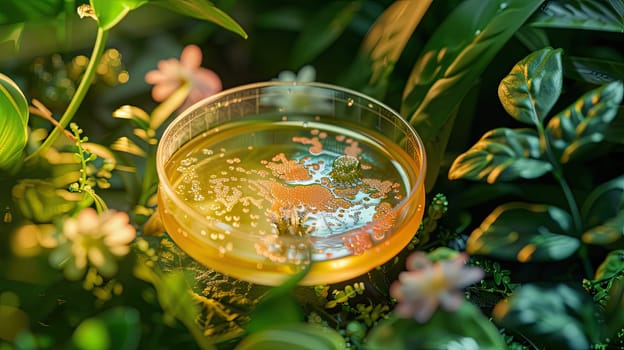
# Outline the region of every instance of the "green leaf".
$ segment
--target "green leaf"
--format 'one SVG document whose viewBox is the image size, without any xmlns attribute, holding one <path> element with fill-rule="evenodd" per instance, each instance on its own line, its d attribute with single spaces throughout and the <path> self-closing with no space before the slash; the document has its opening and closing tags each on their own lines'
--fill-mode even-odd
<svg viewBox="0 0 624 350">
<path fill-rule="evenodd" d="M 129 308 L 114 308 L 96 317 L 87 319 L 81 322 L 74 332 L 72 339 L 75 345 L 80 349 L 90 350 L 107 349 L 114 349 L 127 350 L 136 349 L 139 343 L 141 334 L 140 330 L 140 318 L 137 310 Z"/>
<path fill-rule="evenodd" d="M 164 273 L 158 269 L 148 267 L 145 261 L 141 261 L 134 265 L 134 275 L 138 278 L 152 284 L 155 288 L 158 300 L 165 313 L 165 321 L 173 322 L 174 318 L 180 321 L 193 336 L 199 347 L 206 350 L 215 349 L 209 338 L 204 335 L 196 322 L 196 318 L 199 313 L 199 308 L 192 298 L 192 290 L 188 282 L 187 277 L 188 270 L 177 270 Z"/>
<path fill-rule="evenodd" d="M 72 192 L 60 189 L 51 182 L 37 179 L 22 179 L 12 188 L 11 193 L 16 205 L 20 212 L 26 219 L 39 223 L 50 223 L 56 218 L 69 213 L 82 204 L 86 206 L 91 204 L 91 198 L 84 193 Z"/>
<path fill-rule="evenodd" d="M 624 175 L 620 176 L 602 184 L 594 189 L 587 197 L 581 209 L 584 226 L 590 228 L 601 224 L 610 219 L 615 217 L 624 207 Z"/>
<path fill-rule="evenodd" d="M 362 45 L 362 52 L 367 55 L 371 63 L 371 77 L 369 83 L 371 86 L 385 83 L 388 78 L 413 32 L 431 4 L 432 0 L 426 0 L 422 1 L 398 1 L 391 4 L 379 17 L 370 29 L 365 38 Z"/>
<path fill-rule="evenodd" d="M 211 1 L 205 0 L 151 0 L 150 3 L 160 6 L 179 13 L 183 15 L 192 17 L 212 22 L 228 30 L 237 34 L 246 39 L 248 36 L 244 29 L 233 19 L 229 15 L 213 5 Z"/>
<path fill-rule="evenodd" d="M 606 293 L 606 305 L 604 305 L 604 315 L 607 331 L 606 337 L 614 337 L 624 326 L 624 313 L 621 312 L 624 308 L 624 250 L 612 250 L 607 256 L 597 269 L 593 280 L 588 281 L 597 290 L 602 293 Z"/>
<path fill-rule="evenodd" d="M 463 302 L 457 311 L 451 312 L 438 309 L 427 323 L 421 324 L 414 320 L 392 317 L 381 322 L 371 330 L 366 340 L 366 350 L 384 350 L 389 349 L 398 350 L 421 349 L 486 349 L 499 350 L 508 348 L 498 330 L 490 320 L 482 314 L 476 306 L 468 302 Z"/>
<path fill-rule="evenodd" d="M 295 67 L 299 67 L 310 62 L 335 41 L 343 32 L 361 6 L 362 1 L 337 1 L 329 3 L 314 16 L 302 30 L 292 50 L 291 66 Z"/>
<path fill-rule="evenodd" d="M 530 54 L 515 65 L 510 72 L 501 82 L 498 89 L 498 94 L 501 102 L 506 111 L 516 120 L 533 125 L 537 125 L 543 121 L 561 94 L 563 74 L 561 56 L 563 52 L 559 49 L 546 48 Z"/>
<path fill-rule="evenodd" d="M 560 348 L 575 349 L 589 349 L 591 341 L 597 336 L 590 331 L 598 321 L 594 316 L 593 304 L 586 294 L 570 287 L 565 285 L 557 285 L 553 287 L 545 287 L 527 284 L 515 291 L 509 301 L 501 301 L 494 310 L 495 319 L 503 326 L 526 336 L 536 348 L 545 349 L 556 349 Z"/>
<path fill-rule="evenodd" d="M 580 80 L 591 84 L 602 85 L 617 80 L 624 80 L 624 63 L 620 61 L 607 60 L 583 57 L 564 57 L 564 75 L 570 78 Z"/>
<path fill-rule="evenodd" d="M 615 250 L 610 252 L 605 259 L 600 265 L 597 269 L 594 278 L 596 280 L 609 279 L 617 276 L 624 271 L 624 250 Z"/>
<path fill-rule="evenodd" d="M 482 180 L 492 183 L 499 181 L 508 181 L 520 178 L 530 179 L 539 177 L 551 170 L 553 166 L 548 162 L 540 159 L 542 154 L 539 137 L 533 129 L 520 129 L 498 128 L 485 133 L 480 140 L 467 151 L 456 158 L 449 171 L 449 179 L 459 179 Z"/>
<path fill-rule="evenodd" d="M 604 132 L 615 117 L 620 103 L 622 99 L 624 90 L 622 82 L 616 81 L 609 84 L 604 85 L 585 94 L 567 108 L 553 117 L 549 122 L 546 129 L 546 134 L 557 156 L 563 164 L 575 158 L 586 153 L 590 145 L 604 141 Z"/>
<path fill-rule="evenodd" d="M 149 0 L 117 0 L 113 1 L 109 0 L 89 0 L 96 14 L 99 27 L 104 30 L 109 30 L 120 22 L 130 11 L 135 9 L 146 3 Z"/>
<path fill-rule="evenodd" d="M 541 4 L 543 0 L 497 0 L 493 1 L 470 0 L 461 2 L 437 28 L 423 49 L 411 72 L 404 90 L 400 111 L 421 135 L 428 154 L 444 153 L 449 138 L 437 138 L 442 128 L 452 129 L 452 122 L 448 121 L 456 115 L 461 117 L 461 113 L 453 113 L 464 98 L 499 51 L 537 7 Z M 443 157 L 437 155 L 437 163 L 428 163 L 427 176 L 432 177 Z"/>
<path fill-rule="evenodd" d="M 531 19 L 527 22 L 532 26 L 603 31 L 617 32 L 620 33 L 624 32 L 624 17 L 618 12 L 618 8 L 612 6 L 612 2 L 608 0 L 551 0 L 544 3 Z"/>
<path fill-rule="evenodd" d="M 603 224 L 593 227 L 585 232 L 582 236 L 583 243 L 590 244 L 607 246 L 617 242 L 624 238 L 624 209 L 622 209 L 616 216 L 604 222 Z"/>
<path fill-rule="evenodd" d="M 287 324 L 278 328 L 266 329 L 252 334 L 241 341 L 234 349 L 237 350 L 268 350 L 281 349 L 304 350 L 342 350 L 347 348 L 344 339 L 339 333 L 332 329 L 318 325 L 305 323 L 297 323 L 295 324 Z"/>
<path fill-rule="evenodd" d="M 13 45 L 16 51 L 18 49 L 21 36 L 24 27 L 24 23 L 17 23 L 8 25 L 0 26 L 0 44 L 8 41 L 13 43 Z"/>
<path fill-rule="evenodd" d="M 514 36 L 520 41 L 531 51 L 536 51 L 545 47 L 550 47 L 551 45 L 547 34 L 544 29 L 527 26 L 523 26 L 517 31 Z"/>
<path fill-rule="evenodd" d="M 292 323 L 297 323 L 303 321 L 304 315 L 298 301 L 291 292 L 305 276 L 309 270 L 311 264 L 307 264 L 301 271 L 291 276 L 279 286 L 272 288 L 266 296 L 261 300 L 252 313 L 250 321 L 245 326 L 246 330 L 253 333 L 275 327 L 280 327 Z"/>
<path fill-rule="evenodd" d="M 580 245 L 578 238 L 570 236 L 573 232 L 573 224 L 571 216 L 565 211 L 557 207 L 545 205 L 521 203 L 508 203 L 498 207 L 484 220 L 480 226 L 472 232 L 467 242 L 467 250 L 469 254 L 487 255 L 511 261 L 527 262 L 532 261 L 538 262 L 562 260 L 576 252 Z"/>
<path fill-rule="evenodd" d="M 12 24 L 37 20 L 48 19 L 52 19 L 64 11 L 64 4 L 65 0 L 5 0 L 0 2 L 0 25 L 5 24 Z"/>
<path fill-rule="evenodd" d="M 624 144 L 624 107 L 620 107 L 615 118 L 611 123 L 609 127 L 605 132 L 605 141 L 617 144 Z"/>
<path fill-rule="evenodd" d="M 27 99 L 14 81 L 8 77 L 0 73 L 0 109 L 2 113 L 0 120 L 0 173 L 14 171 L 20 160 L 27 141 L 27 126 L 29 115 Z"/>
</svg>

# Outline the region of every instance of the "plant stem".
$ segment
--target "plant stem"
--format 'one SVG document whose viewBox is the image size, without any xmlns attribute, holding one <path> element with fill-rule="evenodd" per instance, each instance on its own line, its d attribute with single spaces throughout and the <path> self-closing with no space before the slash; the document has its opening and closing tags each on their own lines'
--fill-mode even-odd
<svg viewBox="0 0 624 350">
<path fill-rule="evenodd" d="M 583 228 L 580 211 L 572 190 L 569 185 L 563 174 L 563 170 L 561 164 L 555 156 L 545 132 L 541 122 L 537 122 L 536 125 L 539 136 L 545 147 L 545 151 L 549 161 L 553 167 L 552 174 L 560 186 L 570 210 L 574 227 L 574 236 L 578 238 L 582 233 Z M 587 277 L 593 276 L 593 269 L 587 253 L 587 247 L 582 245 L 578 252 L 578 254 L 581 259 L 584 271 Z"/>
<path fill-rule="evenodd" d="M 105 48 L 108 35 L 108 30 L 98 28 L 96 40 L 93 49 L 88 65 L 79 85 L 67 108 L 58 123 L 59 127 L 53 129 L 48 137 L 36 151 L 26 157 L 25 161 L 28 161 L 48 150 L 67 126 L 75 115 L 83 101 L 89 89 L 95 75 L 98 64 Z"/>
</svg>

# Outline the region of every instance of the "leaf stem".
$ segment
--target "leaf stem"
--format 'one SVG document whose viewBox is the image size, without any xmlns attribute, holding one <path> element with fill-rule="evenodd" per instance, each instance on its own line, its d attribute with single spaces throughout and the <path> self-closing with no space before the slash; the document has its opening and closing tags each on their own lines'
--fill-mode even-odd
<svg viewBox="0 0 624 350">
<path fill-rule="evenodd" d="M 541 122 L 537 122 L 536 125 L 539 136 L 544 145 L 547 157 L 553 168 L 552 174 L 560 186 L 570 210 L 573 221 L 574 229 L 574 236 L 578 238 L 582 233 L 583 228 L 580 211 L 572 190 L 564 176 L 561 164 L 555 156 Z M 584 272 L 588 277 L 593 276 L 593 269 L 588 257 L 587 246 L 581 245 L 578 254 L 581 260 Z"/>
<path fill-rule="evenodd" d="M 94 78 L 96 72 L 97 66 L 104 51 L 109 31 L 98 27 L 96 40 L 92 52 L 88 65 L 79 85 L 67 108 L 58 123 L 60 127 L 55 127 L 47 138 L 38 149 L 26 157 L 25 161 L 28 161 L 41 154 L 47 151 L 74 117 L 86 95 Z"/>
<path fill-rule="evenodd" d="M 573 220 L 576 237 L 582 233 L 582 225 L 580 211 L 572 191 L 568 183 L 563 174 L 563 170 L 561 164 L 555 156 L 549 141 L 545 134 L 544 128 L 539 121 L 536 125 L 539 136 L 545 147 L 545 151 L 549 161 L 553 167 L 552 174 L 560 186 L 570 210 Z"/>
</svg>

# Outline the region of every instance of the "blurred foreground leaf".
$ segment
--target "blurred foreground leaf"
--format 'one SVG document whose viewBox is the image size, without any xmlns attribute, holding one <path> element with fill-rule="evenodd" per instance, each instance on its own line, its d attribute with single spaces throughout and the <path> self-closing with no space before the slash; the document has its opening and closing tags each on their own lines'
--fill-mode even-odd
<svg viewBox="0 0 624 350">
<path fill-rule="evenodd" d="M 597 340 L 597 321 L 594 316 L 594 305 L 587 295 L 566 285 L 557 285 L 553 287 L 545 287 L 530 284 L 520 287 L 508 301 L 498 303 L 494 311 L 495 318 L 501 325 L 526 336 L 538 348 L 546 348 L 589 349 L 592 342 Z"/>
<path fill-rule="evenodd" d="M 366 350 L 384 350 L 389 349 L 398 350 L 421 349 L 488 349 L 495 350 L 506 349 L 505 343 L 497 328 L 481 312 L 476 306 L 468 302 L 463 302 L 459 309 L 454 312 L 449 312 L 439 309 L 427 323 L 421 324 L 412 319 L 391 318 L 382 322 L 372 330 L 367 339 Z"/>
</svg>

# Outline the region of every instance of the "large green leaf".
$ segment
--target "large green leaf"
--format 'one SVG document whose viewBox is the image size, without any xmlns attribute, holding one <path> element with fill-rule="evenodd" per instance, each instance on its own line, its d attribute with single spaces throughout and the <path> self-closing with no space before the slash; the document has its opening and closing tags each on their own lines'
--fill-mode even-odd
<svg viewBox="0 0 624 350">
<path fill-rule="evenodd" d="M 617 114 L 607 130 L 605 132 L 605 141 L 618 144 L 624 144 L 624 107 L 619 107 Z"/>
<path fill-rule="evenodd" d="M 386 8 L 381 7 L 377 9 L 377 4 L 373 10 L 370 2 L 365 2 L 362 10 L 374 16 L 374 23 L 366 27 L 368 30 L 359 50 L 353 61 L 338 80 L 338 84 L 353 88 L 372 97 L 383 101 L 386 97 L 387 92 L 390 87 L 390 77 L 403 54 L 408 41 L 412 40 L 416 42 L 423 39 L 418 37 L 413 37 L 413 32 L 426 12 L 431 0 L 422 1 L 395 1 Z M 397 79 L 394 86 L 401 89 L 402 83 Z"/>
<path fill-rule="evenodd" d="M 121 21 L 126 16 L 128 12 L 137 8 L 146 3 L 148 0 L 90 0 L 92 6 L 97 17 L 98 26 L 104 30 L 109 30 Z"/>
<path fill-rule="evenodd" d="M 313 17 L 302 30 L 292 50 L 291 66 L 298 67 L 308 63 L 334 42 L 343 32 L 361 6 L 361 1 L 338 1 L 334 2 L 330 2 Z"/>
<path fill-rule="evenodd" d="M 39 20 L 50 19 L 55 18 L 58 14 L 63 13 L 65 0 L 4 0 L 0 2 L 0 24 L 11 24 Z"/>
<path fill-rule="evenodd" d="M 585 94 L 567 108 L 553 117 L 549 122 L 546 129 L 546 134 L 560 162 L 565 163 L 583 154 L 592 144 L 601 142 L 604 138 L 604 132 L 615 117 L 624 92 L 623 84 L 619 80 L 611 83 L 604 85 Z"/>
<path fill-rule="evenodd" d="M 565 211 L 553 206 L 522 203 L 508 203 L 498 207 L 484 220 L 480 226 L 472 232 L 467 242 L 467 250 L 470 254 L 487 255 L 507 260 L 525 262 L 533 261 L 537 262 L 562 260 L 576 252 L 581 242 L 576 238 L 569 235 L 573 233 L 573 225 L 571 216 Z"/>
<path fill-rule="evenodd" d="M 559 49 L 545 48 L 530 54 L 515 65 L 510 72 L 501 82 L 498 89 L 498 94 L 501 102 L 506 111 L 515 119 L 528 124 L 535 125 L 542 122 L 558 99 L 561 93 L 563 76 L 561 56 L 563 52 Z"/>
<path fill-rule="evenodd" d="M 570 57 L 566 56 L 564 59 L 564 75 L 569 78 L 581 80 L 592 84 L 601 85 L 617 80 L 624 80 L 624 63 L 620 61 L 581 57 Z"/>
<path fill-rule="evenodd" d="M 536 51 L 541 49 L 545 47 L 549 47 L 551 46 L 549 38 L 544 29 L 527 26 L 523 26 L 517 31 L 514 36 L 526 46 L 529 51 Z"/>
<path fill-rule="evenodd" d="M 401 114 L 410 117 L 410 121 L 419 127 L 426 140 L 433 137 L 444 122 L 446 114 L 460 101 L 499 50 L 520 27 L 529 15 L 540 5 L 542 1 L 491 1 L 469 0 L 461 3 L 437 28 L 423 49 L 421 54 L 414 66 L 404 90 Z M 442 111 L 434 114 L 436 110 Z"/>
<path fill-rule="evenodd" d="M 218 8 L 211 2 L 207 0 L 150 0 L 150 3 L 166 8 L 184 15 L 212 22 L 247 39 L 248 36 L 244 29 L 233 19 L 226 13 Z"/>
<path fill-rule="evenodd" d="M 27 100 L 22 92 L 15 82 L 10 78 L 0 73 L 0 111 L 2 111 L 0 118 L 0 174 L 13 171 L 17 167 L 22 155 L 22 153 L 27 141 L 27 125 L 29 116 Z"/>
<path fill-rule="evenodd" d="M 496 319 L 502 326 L 524 335 L 538 349 L 589 349 L 592 341 L 598 340 L 592 330 L 597 321 L 594 316 L 593 302 L 582 292 L 565 285 L 557 285 L 553 287 L 545 287 L 528 284 L 515 291 L 510 300 L 500 302 L 496 307 L 494 312 Z"/>
<path fill-rule="evenodd" d="M 624 209 L 624 174 L 609 181 L 602 184 L 594 189 L 587 197 L 581 209 L 584 226 L 590 228 L 601 224 L 617 215 L 620 210 Z"/>
<path fill-rule="evenodd" d="M 449 312 L 438 309 L 427 323 L 421 324 L 412 319 L 404 319 L 393 317 L 379 323 L 368 335 L 365 350 L 384 350 L 389 349 L 398 350 L 421 349 L 490 349 L 495 350 L 506 349 L 506 345 L 499 332 L 492 322 L 486 317 L 481 312 L 476 306 L 468 302 L 463 302 L 459 309 L 453 312 Z"/>
<path fill-rule="evenodd" d="M 539 177 L 551 170 L 553 166 L 548 162 L 541 159 L 542 154 L 539 137 L 533 129 L 520 129 L 498 128 L 488 132 L 474 145 L 467 151 L 456 158 L 449 171 L 449 179 L 485 180 L 489 183 L 500 181 L 508 181 L 520 178 L 530 179 Z"/>
<path fill-rule="evenodd" d="M 442 157 L 446 149 L 448 138 L 439 136 L 441 128 L 452 129 L 451 117 L 462 117 L 461 111 L 453 112 L 499 51 L 530 15 L 541 4 L 543 0 L 497 0 L 493 1 L 469 0 L 461 3 L 437 28 L 425 46 L 411 73 L 404 90 L 402 104 L 400 110 L 402 115 L 406 117 L 419 133 L 423 139 L 429 159 L 427 178 L 431 179 L 426 187 L 430 188 L 437 175 Z"/>
<path fill-rule="evenodd" d="M 620 33 L 624 32 L 624 18 L 622 14 L 616 6 L 613 1 L 607 0 L 549 0 L 543 5 L 528 22 L 530 25 L 543 27 L 566 28 L 617 32 Z M 621 0 L 619 6 L 622 7 Z"/>
<path fill-rule="evenodd" d="M 370 60 L 372 73 L 370 78 L 369 85 L 383 84 L 392 71 L 410 37 L 431 4 L 432 0 L 425 0 L 423 1 L 397 1 L 390 5 L 375 22 L 367 34 L 362 45 L 362 49 L 368 56 Z"/>
<path fill-rule="evenodd" d="M 610 246 L 615 243 L 621 243 L 622 238 L 624 238 L 624 209 L 622 209 L 616 216 L 609 219 L 603 223 L 592 228 L 583 233 L 582 237 L 582 241 L 587 244 L 593 244 L 597 245 Z"/>
</svg>

